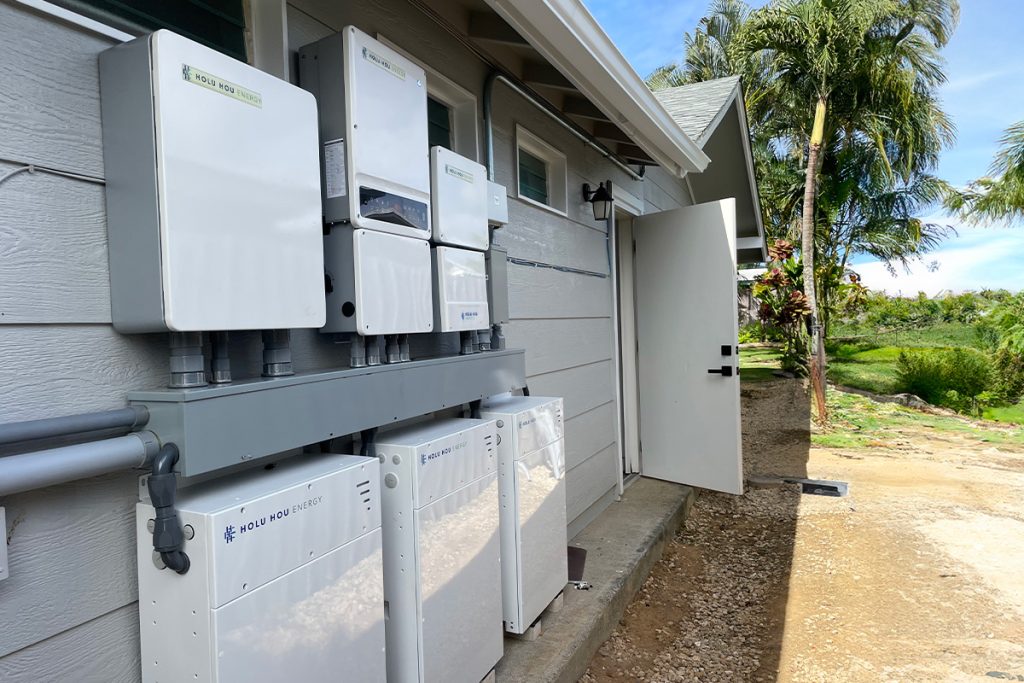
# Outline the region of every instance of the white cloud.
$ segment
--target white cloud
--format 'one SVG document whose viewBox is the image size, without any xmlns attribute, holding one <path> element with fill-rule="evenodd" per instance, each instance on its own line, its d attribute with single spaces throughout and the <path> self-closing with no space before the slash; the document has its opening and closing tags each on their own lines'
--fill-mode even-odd
<svg viewBox="0 0 1024 683">
<path fill-rule="evenodd" d="M 958 236 L 949 239 L 938 249 L 926 255 L 906 272 L 898 267 L 895 276 L 888 272 L 883 263 L 875 261 L 854 265 L 853 269 L 862 277 L 865 285 L 874 290 L 885 290 L 888 294 L 910 296 L 922 291 L 931 296 L 947 290 L 957 292 L 987 288 L 994 289 L 1002 288 L 1015 291 L 1024 289 L 1024 270 L 1021 266 L 1021 258 L 1024 254 L 1024 229 L 960 227 Z"/>
</svg>

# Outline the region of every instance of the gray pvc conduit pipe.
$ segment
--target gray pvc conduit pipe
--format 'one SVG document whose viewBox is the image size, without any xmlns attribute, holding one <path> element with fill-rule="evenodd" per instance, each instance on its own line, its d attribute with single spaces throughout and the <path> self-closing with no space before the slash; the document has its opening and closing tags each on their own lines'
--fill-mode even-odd
<svg viewBox="0 0 1024 683">
<path fill-rule="evenodd" d="M 132 406 L 127 408 L 26 421 L 0 424 L 0 444 L 9 444 L 105 430 L 119 429 L 127 432 L 147 424 L 149 419 L 149 411 L 143 406 Z"/>
<path fill-rule="evenodd" d="M 492 108 L 492 96 L 494 84 L 500 81 L 545 113 L 554 121 L 619 168 L 634 180 L 641 180 L 642 176 L 620 160 L 605 147 L 599 143 L 590 135 L 565 118 L 561 111 L 553 110 L 550 105 L 536 97 L 514 80 L 496 69 L 489 74 L 484 86 L 483 101 L 487 171 L 489 180 L 494 181 L 494 154 Z"/>
<path fill-rule="evenodd" d="M 155 435 L 147 430 L 119 437 L 16 455 L 0 457 L 0 497 L 24 491 L 35 489 L 121 470 L 144 467 L 158 451 L 160 445 Z"/>
</svg>

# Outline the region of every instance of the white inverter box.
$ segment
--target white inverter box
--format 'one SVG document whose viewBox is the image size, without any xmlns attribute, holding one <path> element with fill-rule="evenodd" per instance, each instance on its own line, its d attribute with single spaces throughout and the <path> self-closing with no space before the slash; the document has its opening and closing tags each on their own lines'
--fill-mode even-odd
<svg viewBox="0 0 1024 683">
<path fill-rule="evenodd" d="M 309 328 L 322 327 L 325 316 L 322 274 L 323 256 L 316 102 L 308 92 L 244 63 L 165 29 L 106 50 L 99 58 L 112 322 L 120 332 L 191 331 Z"/>
<path fill-rule="evenodd" d="M 425 240 L 431 237 L 429 152 L 426 79 L 424 70 L 395 50 L 350 25 L 338 33 L 300 48 L 299 73 L 301 86 L 315 95 L 319 104 L 321 152 L 323 171 L 323 219 L 328 223 L 350 223 L 357 228 L 372 229 Z"/>
<path fill-rule="evenodd" d="M 487 288 L 486 258 L 484 252 L 441 246 L 433 247 L 433 271 L 435 279 L 434 300 L 434 330 L 440 332 L 451 332 L 489 329 L 490 321 Z"/>
<path fill-rule="evenodd" d="M 562 399 L 531 396 L 507 396 L 485 400 L 481 408 L 482 418 L 496 421 L 499 438 L 498 452 L 501 499 L 502 589 L 505 629 L 519 635 L 525 632 L 564 588 L 568 580 L 567 558 L 564 433 Z"/>
<path fill-rule="evenodd" d="M 373 446 L 381 461 L 384 556 L 384 597 L 387 609 L 387 665 L 389 681 L 412 682 L 478 683 L 495 665 L 504 652 L 501 617 L 498 492 L 494 421 L 444 418 L 381 435 Z"/>
<path fill-rule="evenodd" d="M 435 242 L 483 251 L 489 247 L 489 186 L 486 169 L 483 165 L 440 146 L 435 146 L 430 149 L 431 177 L 431 197 L 433 236 Z"/>
<path fill-rule="evenodd" d="M 379 468 L 377 459 L 345 455 L 302 455 L 280 463 L 269 471 L 263 468 L 196 485 L 178 493 L 177 511 L 186 537 L 183 549 L 192 564 L 184 576 L 165 568 L 153 552 L 152 535 L 146 527 L 155 514 L 148 502 L 137 504 L 138 561 L 142 680 L 148 683 L 200 681 L 227 683 L 331 682 L 343 671 L 349 681 L 385 681 L 385 648 Z"/>
</svg>

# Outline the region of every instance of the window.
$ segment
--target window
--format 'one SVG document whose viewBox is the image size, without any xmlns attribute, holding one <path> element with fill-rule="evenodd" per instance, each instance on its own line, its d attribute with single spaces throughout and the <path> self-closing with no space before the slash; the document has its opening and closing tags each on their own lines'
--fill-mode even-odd
<svg viewBox="0 0 1024 683">
<path fill-rule="evenodd" d="M 548 204 L 548 192 L 547 185 L 548 167 L 545 161 L 531 154 L 521 147 L 518 152 L 520 194 L 528 198 L 543 204 Z"/>
<path fill-rule="evenodd" d="M 454 151 L 452 141 L 451 109 L 444 103 L 428 95 L 428 138 L 430 147 L 439 146 Z"/>
<path fill-rule="evenodd" d="M 376 38 L 425 69 L 427 79 L 429 139 L 430 146 L 440 145 L 474 161 L 478 160 L 478 143 L 477 124 L 478 116 L 477 99 L 470 92 L 422 62 L 378 32 Z"/>
<path fill-rule="evenodd" d="M 242 61 L 247 61 L 243 0 L 57 0 L 56 4 L 132 34 L 166 28 Z"/>
<path fill-rule="evenodd" d="M 519 198 L 555 211 L 564 215 L 567 208 L 567 164 L 565 155 L 527 130 L 516 125 L 516 174 Z"/>
</svg>

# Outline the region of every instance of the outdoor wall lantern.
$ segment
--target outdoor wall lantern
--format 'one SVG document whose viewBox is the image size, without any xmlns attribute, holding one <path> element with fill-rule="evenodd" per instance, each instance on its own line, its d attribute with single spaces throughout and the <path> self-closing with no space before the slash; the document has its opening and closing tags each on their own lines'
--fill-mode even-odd
<svg viewBox="0 0 1024 683">
<path fill-rule="evenodd" d="M 596 190 L 592 190 L 590 185 L 585 183 L 582 188 L 584 201 L 591 203 L 594 215 L 595 221 L 603 221 L 609 218 L 613 201 L 613 198 L 602 181 Z"/>
</svg>

